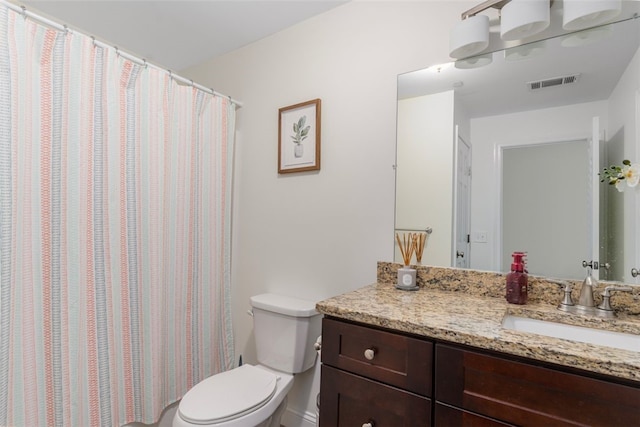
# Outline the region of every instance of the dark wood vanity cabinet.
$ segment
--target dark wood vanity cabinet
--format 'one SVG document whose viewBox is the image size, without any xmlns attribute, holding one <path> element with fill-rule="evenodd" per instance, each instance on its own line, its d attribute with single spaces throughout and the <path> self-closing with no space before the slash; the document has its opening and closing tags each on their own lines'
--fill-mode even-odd
<svg viewBox="0 0 640 427">
<path fill-rule="evenodd" d="M 437 344 L 435 355 L 435 399 L 438 403 L 499 420 L 508 424 L 524 426 L 627 426 L 640 425 L 640 388 L 616 383 L 528 363 L 511 360 L 499 356 L 486 354 L 480 351 L 472 351 L 452 345 Z M 440 416 L 436 408 L 435 425 L 447 425 L 447 415 Z"/>
<path fill-rule="evenodd" d="M 408 427 L 431 426 L 432 403 L 430 398 L 432 391 L 433 343 L 404 335 L 331 319 L 324 318 L 322 332 L 320 414 L 320 427 L 360 426 L 383 427 Z"/>
<path fill-rule="evenodd" d="M 431 404 L 429 399 L 416 394 L 325 365 L 322 368 L 320 426 L 389 426 L 407 427 L 418 426 L 431 426 Z"/>
<path fill-rule="evenodd" d="M 441 426 L 488 427 L 511 426 L 597 426 L 619 427 L 640 426 L 640 384 L 621 380 L 607 380 L 537 363 L 510 356 L 412 336 L 332 318 L 324 318 L 323 329 L 320 405 L 320 427 L 356 426 L 360 427 Z"/>
<path fill-rule="evenodd" d="M 458 408 L 438 402 L 435 402 L 434 413 L 434 426 L 453 426 L 476 427 L 497 427 L 512 426 L 512 424 L 508 424 L 500 421 Z"/>
</svg>

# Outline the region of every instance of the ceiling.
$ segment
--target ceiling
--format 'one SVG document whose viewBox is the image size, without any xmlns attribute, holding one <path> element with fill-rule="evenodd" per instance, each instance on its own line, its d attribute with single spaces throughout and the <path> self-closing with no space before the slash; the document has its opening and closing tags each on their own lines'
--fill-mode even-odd
<svg viewBox="0 0 640 427">
<path fill-rule="evenodd" d="M 66 0 L 9 0 L 13 3 L 26 6 L 28 10 L 85 33 L 158 66 L 178 72 L 244 46 L 343 4 L 350 0 Z M 619 79 L 619 66 L 612 66 L 628 60 L 627 52 L 636 51 L 639 41 L 637 35 L 626 40 L 617 40 L 602 53 L 594 54 L 583 60 L 569 60 L 579 51 L 559 48 L 559 56 L 546 55 L 533 61 L 522 61 L 518 80 L 513 80 L 513 67 L 498 67 L 499 58 L 494 54 L 494 63 L 482 72 L 469 72 L 474 70 L 462 70 L 450 71 L 436 79 L 424 77 L 425 70 L 406 74 L 399 77 L 398 96 L 403 98 L 455 88 L 457 95 L 466 97 L 471 115 L 475 109 L 485 114 L 497 113 L 500 106 L 509 105 L 510 112 L 535 107 L 524 105 L 530 100 L 538 102 L 537 108 L 543 108 L 542 99 L 551 106 L 552 98 L 569 99 L 567 90 L 547 92 L 542 96 L 531 97 L 522 92 L 523 82 L 553 77 L 567 73 L 581 73 L 580 84 L 571 89 L 584 102 L 585 87 L 601 87 L 600 96 L 613 87 L 613 81 Z M 564 33 L 561 27 L 562 2 L 556 1 L 552 7 L 552 25 L 535 39 L 549 39 Z M 501 42 L 498 32 L 499 20 L 497 12 L 491 9 L 486 12 L 490 15 L 492 28 L 488 52 L 494 52 L 514 45 Z M 640 1 L 625 1 L 619 20 L 640 13 Z M 473 81 L 482 78 L 481 90 Z M 561 63 L 568 64 L 563 68 L 553 68 Z M 571 64 L 581 63 L 580 70 Z M 485 77 L 490 76 L 492 84 Z"/>
<path fill-rule="evenodd" d="M 117 46 L 122 50 L 156 65 L 178 72 L 256 41 L 345 3 L 345 0 L 123 0 L 77 0 L 69 1 L 47 0 L 10 0 L 13 4 L 23 5 L 30 11 L 82 32 L 108 44 Z"/>
</svg>

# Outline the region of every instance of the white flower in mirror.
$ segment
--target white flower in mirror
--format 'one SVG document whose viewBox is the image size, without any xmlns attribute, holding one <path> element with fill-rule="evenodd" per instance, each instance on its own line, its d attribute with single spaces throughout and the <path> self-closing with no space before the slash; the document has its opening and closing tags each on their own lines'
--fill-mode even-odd
<svg viewBox="0 0 640 427">
<path fill-rule="evenodd" d="M 615 165 L 603 169 L 603 173 L 599 174 L 602 178 L 599 182 L 603 182 L 607 181 L 610 185 L 614 185 L 618 191 L 622 192 L 627 188 L 633 188 L 637 186 L 640 180 L 640 163 L 632 163 L 628 160 L 624 159 L 621 166 Z"/>
<path fill-rule="evenodd" d="M 624 176 L 627 187 L 636 187 L 640 179 L 640 164 L 636 163 L 637 164 L 625 165 L 623 168 L 622 173 Z"/>
</svg>

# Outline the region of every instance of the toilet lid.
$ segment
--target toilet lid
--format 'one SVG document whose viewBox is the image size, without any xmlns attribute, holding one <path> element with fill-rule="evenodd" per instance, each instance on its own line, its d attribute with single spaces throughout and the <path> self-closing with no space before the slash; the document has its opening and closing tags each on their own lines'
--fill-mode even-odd
<svg viewBox="0 0 640 427">
<path fill-rule="evenodd" d="M 277 375 L 249 364 L 245 364 L 239 367 L 210 377 L 200 382 L 186 393 L 179 405 L 180 416 L 186 421 L 196 424 L 203 424 L 230 420 L 249 413 L 266 404 L 276 391 Z"/>
</svg>

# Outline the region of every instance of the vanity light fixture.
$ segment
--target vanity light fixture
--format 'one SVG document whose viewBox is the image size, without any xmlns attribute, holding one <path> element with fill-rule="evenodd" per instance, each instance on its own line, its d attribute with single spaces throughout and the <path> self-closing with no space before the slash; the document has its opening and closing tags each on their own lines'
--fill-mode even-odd
<svg viewBox="0 0 640 427">
<path fill-rule="evenodd" d="M 476 55 L 486 49 L 489 44 L 489 17 L 480 13 L 492 8 L 500 10 L 502 17 L 502 26 L 501 35 L 504 40 L 514 40 L 531 36 L 543 30 L 549 25 L 550 6 L 551 0 L 488 0 L 462 13 L 460 22 L 455 25 L 450 34 L 450 57 L 458 59 L 465 58 Z"/>
<path fill-rule="evenodd" d="M 453 29 L 450 35 L 450 56 L 457 59 L 469 57 L 474 55 L 486 49 L 489 44 L 489 18 L 485 15 L 474 15 L 466 18 L 458 23 Z"/>
<path fill-rule="evenodd" d="M 536 34 L 546 29 L 550 23 L 550 0 L 512 0 L 501 9 L 501 38 L 506 41 L 520 40 Z"/>
<path fill-rule="evenodd" d="M 579 30 L 600 25 L 609 21 L 621 13 L 622 0 L 563 0 L 563 29 L 572 31 Z"/>
<path fill-rule="evenodd" d="M 484 51 L 489 45 L 489 16 L 480 14 L 491 8 L 499 10 L 500 14 L 500 30 L 501 38 L 506 41 L 522 40 L 544 31 L 550 24 L 551 15 L 550 9 L 555 0 L 488 0 L 462 13 L 460 22 L 455 25 L 450 34 L 450 57 L 457 59 L 472 57 Z M 597 26 L 609 21 L 619 14 L 621 10 L 621 0 L 563 0 L 563 28 L 568 31 L 574 31 Z"/>
</svg>

